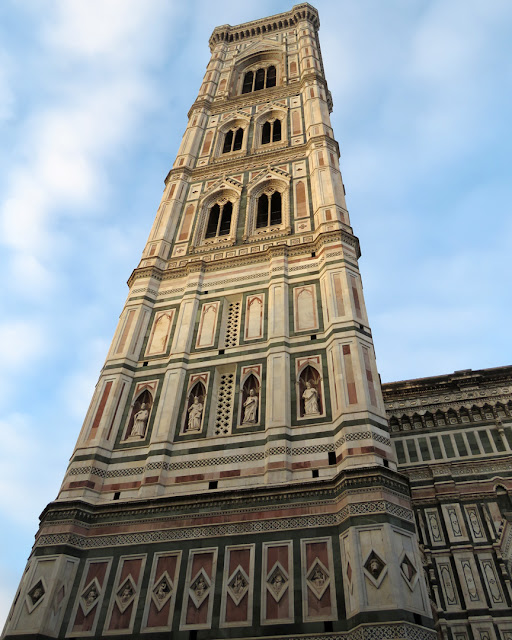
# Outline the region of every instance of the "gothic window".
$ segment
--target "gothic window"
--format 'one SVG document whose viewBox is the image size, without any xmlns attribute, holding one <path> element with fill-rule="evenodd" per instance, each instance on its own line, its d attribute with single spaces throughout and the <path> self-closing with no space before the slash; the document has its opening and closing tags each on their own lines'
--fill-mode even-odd
<svg viewBox="0 0 512 640">
<path fill-rule="evenodd" d="M 319 373 L 314 367 L 307 365 L 300 374 L 298 383 L 300 410 L 299 408 L 300 417 L 314 417 L 323 415 L 323 407 L 321 385 L 321 377 Z"/>
<path fill-rule="evenodd" d="M 217 202 L 212 206 L 209 212 L 208 221 L 205 235 L 205 239 L 229 235 L 230 231 L 233 207 L 232 202 L 228 201 L 221 207 Z"/>
<path fill-rule="evenodd" d="M 224 143 L 222 153 L 229 153 L 235 151 L 239 151 L 242 147 L 244 130 L 240 126 L 237 130 L 232 129 L 227 132 L 224 139 Z"/>
<path fill-rule="evenodd" d="M 262 131 L 261 145 L 268 144 L 271 142 L 276 142 L 281 141 L 281 121 L 277 119 L 273 121 L 267 121 L 263 124 Z"/>
<path fill-rule="evenodd" d="M 282 202 L 281 193 L 274 191 L 270 196 L 264 193 L 259 197 L 257 205 L 257 211 L 256 228 L 260 228 L 275 225 L 281 224 L 282 218 Z"/>
<path fill-rule="evenodd" d="M 273 64 L 267 68 L 261 68 L 255 71 L 249 71 L 245 73 L 242 88 L 242 94 L 248 93 L 261 90 L 267 88 L 275 87 L 277 77 L 276 68 Z"/>
<path fill-rule="evenodd" d="M 152 394 L 146 389 L 139 395 L 133 405 L 129 422 L 126 434 L 126 438 L 139 438 L 141 439 L 145 437 L 150 414 L 153 402 Z"/>
<path fill-rule="evenodd" d="M 184 432 L 189 433 L 200 432 L 202 427 L 206 394 L 205 385 L 199 380 L 191 389 L 188 395 L 185 419 L 185 425 Z"/>
</svg>

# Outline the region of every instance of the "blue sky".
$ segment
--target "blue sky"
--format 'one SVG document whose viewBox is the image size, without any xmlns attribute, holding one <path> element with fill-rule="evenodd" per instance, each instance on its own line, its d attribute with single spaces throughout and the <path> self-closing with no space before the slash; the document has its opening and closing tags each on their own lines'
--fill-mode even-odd
<svg viewBox="0 0 512 640">
<path fill-rule="evenodd" d="M 127 293 L 126 281 L 138 261 L 161 196 L 165 176 L 171 166 L 209 58 L 208 39 L 215 25 L 239 23 L 290 9 L 293 3 L 262 1 L 257 3 L 160 0 L 4 0 L 0 5 L 0 257 L 4 303 L 0 309 L 0 382 L 4 397 L 1 416 L 0 491 L 0 623 L 5 618 L 37 530 L 38 514 L 56 495 Z M 319 0 L 321 46 L 327 78 L 334 100 L 333 127 L 341 149 L 341 164 L 354 231 L 361 239 L 364 292 L 383 381 L 512 364 L 510 337 L 512 219 L 511 215 L 512 3 L 506 0 Z"/>
</svg>

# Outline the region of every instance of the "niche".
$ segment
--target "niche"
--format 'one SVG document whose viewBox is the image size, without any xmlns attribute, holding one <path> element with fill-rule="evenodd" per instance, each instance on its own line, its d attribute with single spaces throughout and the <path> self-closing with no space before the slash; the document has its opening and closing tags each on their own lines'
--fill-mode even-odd
<svg viewBox="0 0 512 640">
<path fill-rule="evenodd" d="M 203 382 L 197 381 L 191 388 L 188 394 L 187 401 L 186 410 L 184 418 L 184 433 L 199 433 L 202 429 L 206 395 L 206 390 Z"/>
<path fill-rule="evenodd" d="M 153 404 L 153 399 L 152 395 L 148 389 L 145 389 L 137 398 L 133 405 L 130 419 L 128 425 L 126 439 L 131 438 L 142 439 L 145 437 L 151 411 Z"/>
<path fill-rule="evenodd" d="M 241 399 L 241 405 L 240 426 L 251 426 L 258 425 L 260 420 L 260 385 L 258 380 L 255 375 L 251 373 L 246 379 L 242 386 Z"/>
<path fill-rule="evenodd" d="M 310 365 L 306 365 L 299 376 L 298 382 L 299 402 L 299 411 L 300 417 L 317 417 L 322 415 L 324 411 L 322 393 L 321 377 L 318 371 Z"/>
</svg>

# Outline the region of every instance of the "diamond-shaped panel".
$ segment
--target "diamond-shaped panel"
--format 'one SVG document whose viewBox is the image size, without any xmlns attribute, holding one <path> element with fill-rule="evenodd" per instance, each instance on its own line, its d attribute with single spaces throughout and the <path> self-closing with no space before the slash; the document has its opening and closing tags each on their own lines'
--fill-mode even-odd
<svg viewBox="0 0 512 640">
<path fill-rule="evenodd" d="M 80 600 L 80 605 L 85 615 L 89 613 L 97 603 L 99 599 L 101 591 L 101 588 L 97 579 L 95 577 L 84 589 L 81 595 Z"/>
<path fill-rule="evenodd" d="M 417 581 L 418 577 L 418 572 L 415 566 L 410 558 L 407 553 L 404 552 L 400 559 L 400 571 L 408 586 L 413 589 Z"/>
<path fill-rule="evenodd" d="M 31 614 L 34 609 L 41 602 L 46 592 L 45 585 L 43 579 L 40 579 L 30 590 L 26 597 L 27 608 Z"/>
<path fill-rule="evenodd" d="M 116 597 L 116 602 L 122 614 L 130 605 L 133 601 L 135 597 L 136 593 L 136 586 L 130 574 L 123 582 L 120 586 L 117 592 Z"/>
<path fill-rule="evenodd" d="M 198 609 L 208 596 L 210 591 L 211 581 L 202 567 L 191 583 L 189 589 L 190 596 L 196 607 Z"/>
<path fill-rule="evenodd" d="M 269 573 L 267 579 L 267 585 L 270 592 L 275 601 L 279 602 L 288 588 L 288 575 L 280 563 L 276 562 Z"/>
<path fill-rule="evenodd" d="M 365 574 L 376 587 L 379 587 L 387 572 L 387 567 L 385 563 L 376 552 L 372 550 L 365 561 L 364 566 Z"/>
<path fill-rule="evenodd" d="M 248 591 L 249 589 L 249 578 L 243 569 L 239 564 L 228 581 L 227 589 L 236 606 L 238 606 Z"/>
<path fill-rule="evenodd" d="M 311 567 L 307 575 L 306 580 L 309 587 L 317 598 L 319 600 L 321 599 L 329 585 L 330 581 L 329 572 L 320 560 L 316 558 Z"/>
<path fill-rule="evenodd" d="M 171 597 L 174 590 L 173 584 L 166 570 L 155 584 L 151 597 L 158 611 L 162 609 Z"/>
</svg>

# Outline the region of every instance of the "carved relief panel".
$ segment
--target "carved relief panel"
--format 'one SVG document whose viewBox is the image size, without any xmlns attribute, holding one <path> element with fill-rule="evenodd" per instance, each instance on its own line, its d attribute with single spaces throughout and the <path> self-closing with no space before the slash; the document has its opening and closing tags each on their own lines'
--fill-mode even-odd
<svg viewBox="0 0 512 640">
<path fill-rule="evenodd" d="M 146 560 L 146 555 L 136 556 L 120 556 L 113 589 L 110 596 L 110 601 L 103 633 L 107 635 L 114 634 L 122 634 L 132 631 L 140 593 L 140 589 Z"/>
<path fill-rule="evenodd" d="M 173 621 L 182 551 L 155 553 L 147 592 L 145 608 L 142 624 L 142 631 L 169 631 Z"/>
<path fill-rule="evenodd" d="M 331 538 L 301 539 L 302 586 L 303 618 L 305 622 L 320 620 L 337 620 L 337 612 Z"/>
<path fill-rule="evenodd" d="M 262 625 L 290 623 L 294 621 L 293 592 L 293 542 L 287 542 L 263 543 L 263 551 L 261 611 L 261 621 Z"/>
<path fill-rule="evenodd" d="M 253 606 L 254 554 L 255 544 L 248 545 L 226 546 L 225 551 L 225 559 L 222 592 L 220 627 L 229 627 L 252 626 Z"/>
<path fill-rule="evenodd" d="M 71 614 L 67 636 L 95 636 L 99 615 L 106 592 L 106 588 L 110 572 L 112 562 L 112 558 L 98 558 L 96 559 L 90 559 L 86 561 L 78 591 L 77 597 Z"/>
<path fill-rule="evenodd" d="M 218 548 L 192 549 L 189 554 L 181 617 L 180 629 L 211 629 L 217 559 Z"/>
<path fill-rule="evenodd" d="M 70 556 L 47 556 L 33 558 L 27 572 L 22 581 L 21 587 L 6 623 L 5 632 L 26 633 L 43 633 L 48 636 L 57 637 L 71 591 L 74 578 L 79 564 L 79 560 Z"/>
</svg>

